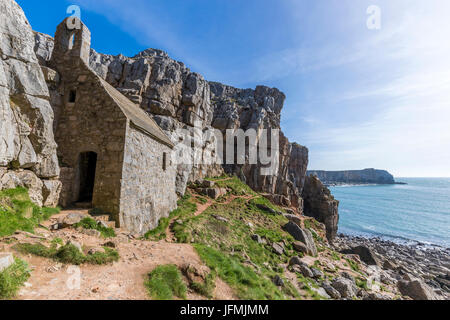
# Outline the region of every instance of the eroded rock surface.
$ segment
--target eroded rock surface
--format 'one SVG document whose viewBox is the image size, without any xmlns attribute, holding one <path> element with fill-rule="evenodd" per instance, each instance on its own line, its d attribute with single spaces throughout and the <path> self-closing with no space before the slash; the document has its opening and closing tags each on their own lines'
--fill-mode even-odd
<svg viewBox="0 0 450 320">
<path fill-rule="evenodd" d="M 0 189 L 13 188 L 21 186 L 30 188 L 31 198 L 38 205 L 48 204 L 52 206 L 55 202 L 47 197 L 56 198 L 60 186 L 56 180 L 59 175 L 59 167 L 56 152 L 56 145 L 53 134 L 53 111 L 49 102 L 50 96 L 44 77 L 34 51 L 35 44 L 33 32 L 21 8 L 15 1 L 5 0 L 0 3 L 0 137 Z M 56 182 L 49 183 L 43 184 L 47 180 L 53 180 Z"/>
</svg>

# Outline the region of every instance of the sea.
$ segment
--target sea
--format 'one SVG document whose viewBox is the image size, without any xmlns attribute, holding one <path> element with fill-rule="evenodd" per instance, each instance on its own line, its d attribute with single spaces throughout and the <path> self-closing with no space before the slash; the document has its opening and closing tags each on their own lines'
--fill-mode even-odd
<svg viewBox="0 0 450 320">
<path fill-rule="evenodd" d="M 450 178 L 396 178 L 397 182 L 408 183 L 404 185 L 354 185 L 329 187 L 335 198 L 340 201 L 339 208 L 340 217 L 339 226 L 339 232 L 347 235 L 360 236 L 371 238 L 376 237 L 404 244 L 413 244 L 417 243 L 434 246 L 450 248 Z"/>
</svg>

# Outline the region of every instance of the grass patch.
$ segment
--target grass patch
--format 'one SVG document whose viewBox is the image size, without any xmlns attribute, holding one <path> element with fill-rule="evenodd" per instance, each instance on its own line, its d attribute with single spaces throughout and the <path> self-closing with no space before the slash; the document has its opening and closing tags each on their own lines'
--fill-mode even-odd
<svg viewBox="0 0 450 320">
<path fill-rule="evenodd" d="M 349 259 L 346 259 L 346 260 L 353 271 L 358 272 L 360 271 L 360 267 L 359 267 L 358 263 L 353 260 Z"/>
<path fill-rule="evenodd" d="M 174 296 L 182 299 L 186 299 L 187 288 L 183 280 L 181 273 L 175 265 L 164 265 L 156 267 L 149 275 L 149 277 L 145 284 L 151 297 L 156 300 L 172 300 Z"/>
<path fill-rule="evenodd" d="M 15 263 L 6 269 L 0 272 L 0 299 L 10 299 L 14 298 L 17 294 L 21 286 L 27 281 L 30 276 L 29 269 L 27 263 L 17 258 L 16 257 Z"/>
<path fill-rule="evenodd" d="M 205 281 L 201 283 L 195 282 L 190 285 L 191 289 L 192 289 L 199 294 L 210 299 L 214 298 L 213 297 L 214 290 L 216 286 L 215 283 L 217 275 L 215 271 L 213 271 L 209 273 L 205 279 Z"/>
<path fill-rule="evenodd" d="M 18 230 L 34 233 L 34 228 L 38 226 L 43 221 L 48 220 L 51 216 L 60 212 L 60 208 L 50 208 L 44 207 L 42 208 L 32 203 L 29 197 L 27 188 L 18 188 L 5 190 L 0 192 L 0 236 L 8 236 L 13 234 Z"/>
<path fill-rule="evenodd" d="M 97 265 L 101 265 L 118 261 L 119 259 L 119 255 L 117 251 L 110 248 L 104 247 L 105 252 L 97 252 L 91 255 L 84 255 L 78 248 L 71 244 L 67 244 L 57 249 L 56 243 L 52 243 L 51 247 L 47 247 L 41 244 L 32 244 L 24 243 L 22 244 L 17 244 L 14 248 L 22 253 L 29 254 L 51 259 L 65 264 L 80 265 L 85 263 Z"/>
<path fill-rule="evenodd" d="M 91 229 L 99 231 L 104 238 L 111 238 L 116 236 L 115 232 L 113 228 L 106 227 L 100 224 L 95 220 L 93 218 L 87 217 L 83 219 L 78 223 L 73 226 L 76 228 L 81 227 L 85 229 Z"/>
<path fill-rule="evenodd" d="M 182 219 L 191 216 L 195 213 L 197 209 L 197 205 L 191 201 L 193 197 L 189 193 L 185 193 L 187 194 L 179 200 L 177 204 L 177 209 L 171 212 L 168 218 L 161 218 L 159 222 L 158 227 L 153 230 L 148 231 L 145 235 L 144 238 L 148 240 L 157 241 L 162 240 L 166 238 L 166 231 L 169 226 L 171 219 Z M 183 237 L 180 233 L 178 236 Z"/>
<path fill-rule="evenodd" d="M 194 246 L 202 260 L 204 261 L 209 268 L 215 272 L 236 291 L 240 299 L 249 300 L 274 300 L 285 299 L 285 297 L 271 281 L 265 277 L 257 274 L 250 268 L 242 265 L 238 259 L 227 255 L 212 248 L 202 245 L 196 245 Z"/>
</svg>

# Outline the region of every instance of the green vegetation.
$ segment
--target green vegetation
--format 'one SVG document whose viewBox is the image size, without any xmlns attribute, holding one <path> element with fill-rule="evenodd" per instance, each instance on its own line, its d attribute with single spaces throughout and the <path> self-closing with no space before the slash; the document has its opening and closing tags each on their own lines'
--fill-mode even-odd
<svg viewBox="0 0 450 320">
<path fill-rule="evenodd" d="M 172 300 L 174 296 L 182 299 L 186 299 L 187 288 L 183 280 L 181 273 L 175 265 L 160 265 L 150 273 L 148 279 L 145 283 L 150 295 L 153 299 L 160 300 Z"/>
<path fill-rule="evenodd" d="M 221 188 L 226 188 L 230 190 L 231 190 L 231 194 L 238 196 L 244 196 L 248 195 L 253 196 L 257 196 L 257 193 L 253 191 L 250 187 L 242 182 L 238 177 L 235 176 L 231 177 L 226 176 L 215 179 L 210 179 L 208 180 L 215 181 L 216 181 L 216 186 L 220 187 Z"/>
<path fill-rule="evenodd" d="M 97 265 L 101 265 L 118 261 L 119 259 L 119 255 L 117 251 L 110 248 L 104 247 L 105 252 L 97 252 L 93 254 L 85 255 L 76 247 L 72 244 L 66 244 L 58 249 L 56 243 L 52 243 L 51 247 L 47 247 L 41 244 L 35 244 L 23 243 L 21 244 L 17 244 L 14 248 L 22 253 L 31 254 L 38 256 L 55 260 L 62 263 L 76 265 L 80 265 L 85 263 Z"/>
<path fill-rule="evenodd" d="M 331 251 L 331 255 L 333 259 L 333 260 L 337 261 L 341 260 L 341 258 L 339 254 L 335 251 Z"/>
<path fill-rule="evenodd" d="M 366 279 L 358 278 L 356 280 L 355 278 L 356 285 L 360 288 L 367 290 L 368 290 L 368 286 L 367 281 Z"/>
<path fill-rule="evenodd" d="M 197 244 L 195 247 L 202 260 L 206 263 L 209 268 L 215 272 L 226 282 L 233 288 L 235 288 L 240 299 L 255 300 L 277 300 L 286 298 L 268 278 L 259 275 L 249 267 L 243 266 L 240 262 L 238 258 L 227 255 L 219 251 L 204 245 Z"/>
<path fill-rule="evenodd" d="M 203 283 L 194 282 L 189 287 L 199 294 L 210 299 L 214 298 L 213 297 L 213 293 L 215 288 L 215 283 L 217 275 L 215 271 L 211 271 L 206 277 Z"/>
<path fill-rule="evenodd" d="M 197 208 L 196 204 L 192 202 L 192 196 L 187 192 L 185 196 L 180 199 L 177 204 L 177 209 L 176 209 L 170 213 L 169 218 L 164 218 L 160 219 L 158 227 L 146 233 L 144 237 L 148 240 L 157 241 L 165 239 L 166 235 L 166 231 L 169 226 L 171 220 L 176 219 L 181 219 L 192 216 L 196 212 Z"/>
<path fill-rule="evenodd" d="M 19 289 L 28 279 L 30 275 L 29 269 L 27 264 L 23 261 L 17 258 L 16 257 L 15 263 L 6 269 L 0 272 L 0 299 L 11 299 L 15 297 Z"/>
<path fill-rule="evenodd" d="M 116 236 L 115 232 L 113 228 L 106 227 L 100 224 L 95 220 L 93 218 L 87 217 L 83 219 L 78 223 L 73 226 L 76 228 L 81 227 L 85 229 L 91 229 L 99 231 L 104 238 L 111 238 Z"/>
<path fill-rule="evenodd" d="M 360 270 L 358 263 L 355 261 L 350 259 L 346 259 L 346 260 L 353 271 L 357 272 L 361 271 Z"/>
<path fill-rule="evenodd" d="M 18 187 L 20 188 L 4 190 L 0 192 L 0 236 L 7 236 L 15 233 L 15 231 L 20 230 L 32 233 L 34 232 L 34 228 L 38 226 L 40 222 L 47 220 L 53 215 L 59 213 L 60 209 L 56 208 L 41 208 L 30 201 L 27 189 Z"/>
<path fill-rule="evenodd" d="M 236 177 L 228 178 L 222 178 L 208 179 L 214 181 L 218 186 L 230 190 L 237 198 L 226 204 L 218 202 L 214 203 L 199 216 L 188 214 L 184 216 L 181 224 L 175 223 L 173 229 L 177 241 L 183 243 L 193 243 L 202 259 L 208 267 L 233 288 L 240 299 L 287 299 L 298 296 L 298 292 L 287 280 L 284 287 L 277 287 L 272 281 L 273 277 L 283 272 L 280 264 L 288 262 L 290 257 L 295 255 L 292 244 L 295 240 L 280 228 L 289 221 L 285 217 L 260 208 L 256 204 L 260 204 L 279 212 L 283 210 L 277 206 L 273 205 L 270 201 L 254 192 Z M 284 243 L 285 255 L 277 255 L 272 248 L 272 242 Z M 253 234 L 257 234 L 266 240 L 263 244 L 251 239 Z"/>
</svg>

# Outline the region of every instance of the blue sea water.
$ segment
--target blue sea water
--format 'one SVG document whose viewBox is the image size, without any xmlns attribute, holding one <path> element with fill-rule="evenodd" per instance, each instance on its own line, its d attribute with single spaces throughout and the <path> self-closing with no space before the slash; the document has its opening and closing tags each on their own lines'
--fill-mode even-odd
<svg viewBox="0 0 450 320">
<path fill-rule="evenodd" d="M 380 237 L 399 242 L 410 242 L 415 241 L 450 248 L 450 178 L 397 178 L 395 181 L 409 183 L 405 185 L 378 185 L 356 186 L 339 186 L 330 188 L 336 199 L 340 201 L 339 210 L 340 215 L 339 228 L 340 233 L 370 237 Z"/>
</svg>

